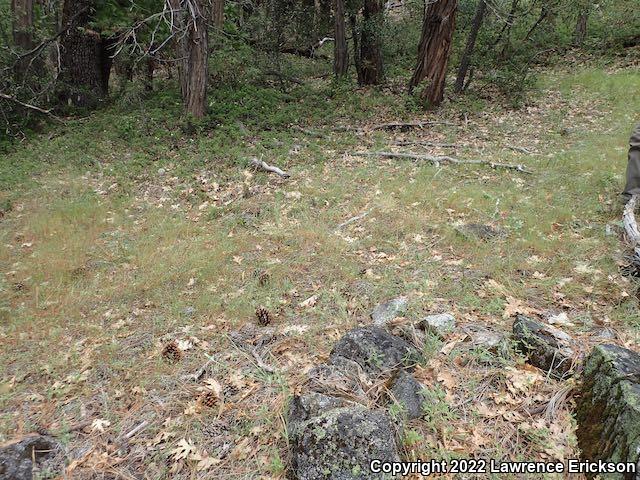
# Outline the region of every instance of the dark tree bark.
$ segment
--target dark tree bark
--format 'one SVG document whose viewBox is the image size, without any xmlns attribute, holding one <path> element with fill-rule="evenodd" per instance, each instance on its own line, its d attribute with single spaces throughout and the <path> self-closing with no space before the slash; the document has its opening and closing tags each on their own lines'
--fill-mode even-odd
<svg viewBox="0 0 640 480">
<path fill-rule="evenodd" d="M 24 50 L 28 50 L 34 47 L 32 31 L 33 25 L 33 0 L 11 0 L 12 24 L 12 29 L 13 39 L 16 46 Z"/>
<path fill-rule="evenodd" d="M 360 52 L 361 74 L 360 83 L 363 85 L 376 85 L 382 82 L 383 76 L 383 67 L 381 47 L 381 33 L 383 25 L 383 0 L 365 0 L 364 3 L 362 31 L 360 41 Z"/>
<path fill-rule="evenodd" d="M 112 50 L 115 40 L 109 38 L 103 39 L 99 32 L 92 30 L 88 27 L 94 6 L 93 0 L 65 0 L 62 13 L 62 24 L 68 26 L 60 41 L 61 59 L 61 66 L 60 79 L 63 86 L 60 92 L 60 100 L 65 103 L 69 103 L 79 107 L 94 108 L 100 100 L 105 97 L 108 91 L 108 84 L 112 61 Z"/>
<path fill-rule="evenodd" d="M 362 67 L 360 59 L 359 36 L 357 21 L 357 16 L 356 12 L 349 11 L 349 20 L 350 26 L 353 45 L 353 50 L 354 64 L 356 69 L 357 75 L 358 84 L 362 84 Z"/>
<path fill-rule="evenodd" d="M 196 118 L 203 118 L 206 112 L 206 92 L 208 72 L 207 62 L 208 58 L 208 41 L 206 20 L 203 0 L 170 0 L 171 7 L 176 13 L 174 23 L 174 32 L 179 60 L 178 65 L 179 78 L 183 102 L 186 112 Z"/>
<path fill-rule="evenodd" d="M 486 9 L 486 0 L 479 0 L 476 11 L 466 45 L 460 63 L 454 88 L 454 92 L 458 93 L 462 92 L 469 67 L 474 49 L 478 33 L 481 27 Z"/>
<path fill-rule="evenodd" d="M 421 98 L 431 106 L 437 106 L 443 101 L 446 72 L 450 51 L 453 32 L 455 28 L 455 16 L 457 5 L 457 0 L 437 0 L 428 4 L 425 14 L 421 38 L 419 46 L 418 61 L 413 75 L 409 83 L 409 92 L 412 93 L 414 88 L 426 78 L 429 82 L 421 94 Z"/>
<path fill-rule="evenodd" d="M 587 34 L 587 27 L 588 25 L 589 11 L 587 6 L 580 11 L 577 19 L 576 24 L 574 35 L 574 44 L 577 46 L 582 46 L 586 40 Z"/>
<path fill-rule="evenodd" d="M 348 67 L 348 49 L 346 37 L 345 20 L 345 9 L 344 0 L 335 0 L 334 7 L 334 73 L 337 78 L 340 78 L 347 74 Z"/>
</svg>

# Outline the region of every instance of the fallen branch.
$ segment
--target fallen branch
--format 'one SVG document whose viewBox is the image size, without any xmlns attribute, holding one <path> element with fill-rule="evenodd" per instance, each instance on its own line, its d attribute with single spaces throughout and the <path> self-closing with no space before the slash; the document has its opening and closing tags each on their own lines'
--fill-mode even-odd
<svg viewBox="0 0 640 480">
<path fill-rule="evenodd" d="M 1 92 L 0 93 L 0 98 L 8 100 L 13 102 L 25 108 L 33 110 L 42 114 L 47 115 L 53 118 L 62 123 L 65 123 L 59 118 L 51 113 L 51 109 L 46 110 L 34 105 L 23 102 L 14 97 Z"/>
<path fill-rule="evenodd" d="M 523 164 L 508 164 L 493 162 L 485 160 L 465 159 L 460 159 L 448 156 L 440 156 L 424 155 L 412 153 L 386 152 L 379 152 L 354 152 L 353 155 L 362 156 L 375 156 L 393 158 L 406 158 L 423 161 L 427 161 L 437 166 L 443 163 L 457 164 L 482 165 L 488 166 L 495 169 L 505 169 L 518 171 L 527 174 L 533 173 L 527 169 Z"/>
<path fill-rule="evenodd" d="M 353 217 L 338 225 L 335 230 L 339 230 L 352 223 L 362 219 L 366 217 L 371 211 L 371 209 Z"/>
<path fill-rule="evenodd" d="M 398 146 L 404 146 L 417 145 L 433 147 L 444 148 L 459 148 L 460 145 L 448 143 L 441 143 L 426 141 L 400 141 L 398 142 L 394 142 L 393 145 Z"/>
<path fill-rule="evenodd" d="M 283 178 L 288 178 L 291 176 L 279 168 L 278 167 L 269 165 L 265 162 L 254 157 L 250 161 L 250 165 L 257 169 L 276 174 Z"/>
<path fill-rule="evenodd" d="M 635 211 L 638 205 L 638 195 L 633 195 L 625 206 L 623 213 L 623 224 L 627 240 L 634 252 L 634 263 L 640 266 L 640 232 L 635 217 Z"/>
<path fill-rule="evenodd" d="M 455 123 L 443 121 L 418 121 L 416 122 L 396 122 L 384 123 L 376 125 L 368 128 L 371 130 L 396 130 L 394 129 L 406 130 L 414 128 L 423 128 L 429 126 L 439 125 L 452 126 L 459 126 Z"/>
<path fill-rule="evenodd" d="M 255 348 L 251 350 L 251 354 L 254 359 L 257 366 L 262 369 L 270 373 L 277 373 L 278 371 L 276 368 L 266 363 L 259 354 L 257 350 L 257 348 Z"/>
</svg>

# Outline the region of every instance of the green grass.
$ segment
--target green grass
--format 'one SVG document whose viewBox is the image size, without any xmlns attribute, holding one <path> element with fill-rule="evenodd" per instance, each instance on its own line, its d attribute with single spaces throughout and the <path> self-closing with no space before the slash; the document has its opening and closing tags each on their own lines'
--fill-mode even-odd
<svg viewBox="0 0 640 480">
<path fill-rule="evenodd" d="M 454 118 L 467 111 L 470 123 L 415 132 L 363 134 L 333 130 L 336 125 L 362 124 L 415 116 L 403 97 L 377 90 L 354 93 L 343 85 L 324 82 L 281 91 L 261 85 L 215 89 L 210 114 L 198 124 L 181 119 L 175 92 L 157 93 L 147 99 L 114 105 L 29 140 L 0 159 L 0 197 L 11 204 L 0 225 L 0 340 L 9 347 L 0 352 L 0 440 L 41 425 L 54 429 L 76 422 L 89 404 L 93 417 L 110 420 L 109 436 L 131 429 L 139 417 L 156 414 L 140 441 L 149 442 L 160 433 L 166 435 L 146 454 L 120 466 L 129 473 L 143 469 L 156 479 L 172 476 L 165 461 L 178 441 L 185 437 L 211 456 L 220 454 L 224 443 L 250 446 L 231 453 L 219 471 L 232 476 L 255 472 L 280 478 L 289 462 L 282 418 L 285 402 L 295 390 L 306 368 L 323 360 L 338 337 L 351 327 L 366 322 L 375 303 L 401 293 L 411 296 L 410 320 L 429 312 L 452 311 L 463 325 L 481 324 L 508 333 L 511 321 L 501 315 L 513 298 L 545 314 L 566 310 L 576 325 L 571 332 L 585 340 L 592 325 L 609 324 L 619 329 L 625 341 L 636 344 L 640 326 L 634 284 L 619 274 L 620 239 L 605 235 L 605 225 L 618 222 L 617 194 L 621 188 L 629 133 L 640 105 L 640 74 L 624 69 L 611 72 L 591 67 L 574 72 L 548 72 L 541 83 L 539 96 L 520 112 L 485 103 L 483 111 L 459 101 L 427 118 Z M 447 339 L 428 338 L 421 378 L 433 396 L 424 419 L 411 426 L 404 445 L 408 458 L 442 458 L 469 454 L 500 456 L 514 448 L 527 459 L 541 458 L 559 429 L 567 436 L 565 455 L 575 453 L 567 408 L 556 423 L 533 427 L 520 437 L 517 421 L 469 417 L 468 412 L 508 391 L 504 368 L 524 368 L 510 350 L 505 356 L 483 349 L 468 350 L 455 334 Z M 404 161 L 348 156 L 348 152 L 386 148 L 391 141 L 408 138 L 457 142 L 456 156 L 526 164 L 534 175 L 462 166 L 435 166 Z M 277 333 L 294 326 L 267 358 L 284 370 L 280 375 L 266 374 L 232 345 L 228 334 L 253 326 L 256 306 L 268 307 Z M 207 354 L 215 360 L 208 375 L 224 385 L 226 399 L 222 410 L 194 410 L 202 385 L 182 379 L 205 364 Z M 487 241 L 459 234 L 459 224 L 488 223 L 507 231 L 506 238 Z M 246 157 L 259 156 L 292 172 L 287 182 L 246 169 Z M 159 358 L 162 347 L 170 338 L 193 344 L 175 365 Z M 514 399 L 520 402 L 552 396 L 554 386 L 545 381 Z M 447 371 L 460 380 L 455 387 L 443 385 L 434 376 Z M 338 224 L 367 210 L 369 215 L 336 232 Z M 309 136 L 290 126 L 296 125 L 322 132 L 322 137 Z M 526 147 L 539 155 L 524 155 L 506 147 Z M 98 450 L 104 434 L 93 433 Z M 302 303 L 315 295 L 315 305 Z"/>
</svg>

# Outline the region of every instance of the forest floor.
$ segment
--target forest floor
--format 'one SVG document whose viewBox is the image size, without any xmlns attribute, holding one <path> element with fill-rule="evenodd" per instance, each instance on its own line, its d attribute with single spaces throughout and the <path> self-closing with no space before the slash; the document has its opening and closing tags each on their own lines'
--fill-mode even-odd
<svg viewBox="0 0 640 480">
<path fill-rule="evenodd" d="M 640 110 L 639 55 L 611 63 L 552 70 L 542 74 L 539 93 L 518 111 L 483 102 L 451 103 L 436 113 L 407 113 L 402 98 L 390 91 L 335 92 L 330 96 L 288 93 L 289 102 L 283 110 L 264 99 L 264 90 L 230 97 L 231 107 L 212 106 L 220 114 L 218 127 L 207 131 L 171 120 L 177 100 L 159 95 L 152 108 L 136 101 L 57 126 L 0 159 L 3 216 L 0 220 L 0 442 L 38 429 L 59 434 L 72 460 L 65 468 L 71 478 L 284 478 L 289 462 L 285 421 L 287 400 L 297 391 L 307 370 L 327 357 L 334 342 L 350 328 L 370 323 L 369 312 L 381 301 L 403 294 L 409 297 L 408 321 L 431 313 L 452 312 L 458 328 L 443 340 L 430 337 L 415 376 L 434 394 L 423 419 L 409 423 L 402 445 L 407 459 L 466 457 L 525 460 L 565 459 L 576 456 L 575 423 L 571 415 L 573 381 L 557 382 L 524 362 L 512 347 L 498 354 L 473 343 L 473 332 L 489 331 L 509 336 L 515 312 L 550 318 L 576 338 L 582 352 L 604 341 L 639 349 L 640 319 L 635 281 L 623 276 L 619 193 L 622 188 L 629 134 Z M 434 165 L 418 161 L 356 156 L 354 151 L 407 151 L 525 165 L 531 174 L 472 165 Z M 254 155 L 291 173 L 289 180 L 247 168 L 247 159 Z M 428 127 L 390 131 L 371 128 L 380 123 L 399 120 L 437 122 Z M 467 224 L 489 225 L 504 234 L 486 240 L 462 233 Z M 259 305 L 270 311 L 270 326 L 257 326 L 254 312 Z M 257 359 L 232 340 L 238 338 L 263 347 Z M 177 342 L 181 358 L 168 360 L 161 353 L 170 341 Z M 616 333 L 615 341 L 599 338 L 602 328 Z M 340 223 L 366 213 L 340 229 Z"/>
</svg>

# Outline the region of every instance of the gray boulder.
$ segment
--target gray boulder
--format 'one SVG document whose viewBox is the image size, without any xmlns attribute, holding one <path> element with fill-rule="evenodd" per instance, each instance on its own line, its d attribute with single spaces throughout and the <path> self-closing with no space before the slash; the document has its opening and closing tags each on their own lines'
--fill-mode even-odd
<svg viewBox="0 0 640 480">
<path fill-rule="evenodd" d="M 408 306 L 408 302 L 406 297 L 402 296 L 387 301 L 376 306 L 372 311 L 371 315 L 374 325 L 381 327 L 384 326 L 395 318 L 402 316 L 406 313 Z"/>
<path fill-rule="evenodd" d="M 332 409 L 342 407 L 346 405 L 346 401 L 339 398 L 333 397 L 316 392 L 312 392 L 307 394 L 294 396 L 290 403 L 287 419 L 287 423 L 291 431 L 308 420 Z"/>
<path fill-rule="evenodd" d="M 62 451 L 60 444 L 52 437 L 33 434 L 0 445 L 0 480 L 32 480 L 34 467 L 40 466 L 44 463 L 53 458 Z"/>
<path fill-rule="evenodd" d="M 384 477 L 380 474 L 374 474 L 369 470 L 370 461 L 376 459 L 384 461 L 399 461 L 400 457 L 390 418 L 384 412 L 367 410 L 363 405 L 333 409 L 304 422 L 289 432 L 292 449 L 293 475 L 298 480 L 378 480 Z"/>
<path fill-rule="evenodd" d="M 332 351 L 330 357 L 331 363 L 339 362 L 345 358 L 356 362 L 367 374 L 374 375 L 391 372 L 401 368 L 410 368 L 419 357 L 418 351 L 402 338 L 392 335 L 381 327 L 367 326 L 349 331 L 337 342 Z"/>
<path fill-rule="evenodd" d="M 552 326 L 539 322 L 519 314 L 513 324 L 513 334 L 518 348 L 526 357 L 530 364 L 550 373 L 553 377 L 562 379 L 570 376 L 573 372 L 573 361 L 575 353 L 572 347 L 573 341 L 568 334 Z"/>
<path fill-rule="evenodd" d="M 583 457 L 592 461 L 615 462 L 630 462 L 636 465 L 636 472 L 640 472 L 640 355 L 633 351 L 614 345 L 601 345 L 595 347 L 585 362 L 582 385 L 576 412 L 578 426 L 576 434 Z M 640 473 L 624 475 L 620 474 L 602 478 L 611 478 L 640 480 Z"/>
<path fill-rule="evenodd" d="M 411 420 L 422 417 L 423 413 L 423 403 L 425 399 L 423 393 L 423 386 L 411 375 L 401 372 L 391 386 L 390 391 L 391 400 L 401 406 L 406 419 Z"/>
<path fill-rule="evenodd" d="M 456 324 L 455 317 L 448 313 L 430 315 L 424 318 L 420 323 L 421 327 L 427 331 L 442 337 L 454 330 Z"/>
</svg>

